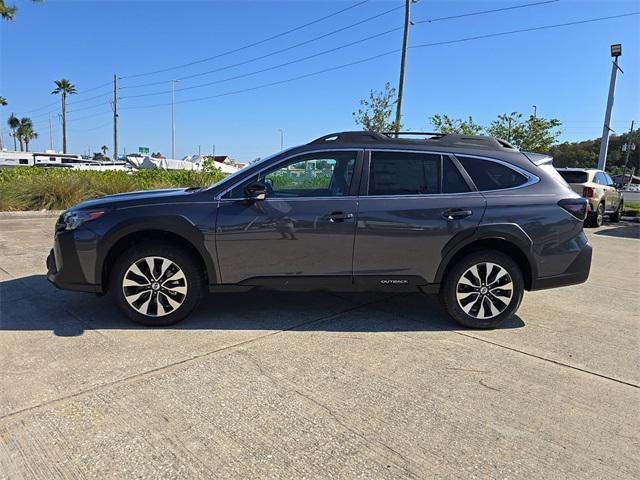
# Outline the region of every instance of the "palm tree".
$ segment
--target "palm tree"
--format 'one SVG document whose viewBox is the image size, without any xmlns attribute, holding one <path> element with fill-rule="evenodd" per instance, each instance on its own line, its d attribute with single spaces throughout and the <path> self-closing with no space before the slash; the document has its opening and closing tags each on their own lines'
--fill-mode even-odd
<svg viewBox="0 0 640 480">
<path fill-rule="evenodd" d="M 32 120 L 27 117 L 23 117 L 20 122 L 17 132 L 21 145 L 21 151 L 24 142 L 26 152 L 30 151 L 29 150 L 29 145 L 30 141 L 37 138 L 38 134 L 34 131 L 33 126 Z"/>
<path fill-rule="evenodd" d="M 2 129 L 0 125 L 0 149 L 1 151 L 4 147 L 4 142 L 2 130 Z M 0 97 L 0 107 L 5 106 L 8 104 L 8 103 L 5 97 L 1 96 Z"/>
<path fill-rule="evenodd" d="M 104 145 L 99 149 L 102 151 L 103 157 L 106 157 L 106 154 L 109 149 L 108 146 Z"/>
<path fill-rule="evenodd" d="M 0 0 L 0 15 L 4 21 L 5 20 L 9 22 L 14 20 L 17 10 L 16 6 L 7 6 L 4 0 Z M 41 2 L 44 0 L 32 0 L 35 2 Z"/>
<path fill-rule="evenodd" d="M 63 153 L 67 153 L 67 145 L 66 122 L 66 107 L 67 95 L 76 94 L 77 92 L 75 86 L 67 79 L 63 79 L 59 80 L 56 80 L 55 83 L 57 87 L 51 94 L 61 94 L 62 109 L 63 143 Z"/>
<path fill-rule="evenodd" d="M 11 113 L 11 114 L 7 122 L 12 133 L 11 134 L 13 138 L 14 142 L 14 151 L 17 151 L 17 147 L 16 140 L 17 130 L 20 125 L 20 120 L 16 117 L 14 113 Z"/>
</svg>

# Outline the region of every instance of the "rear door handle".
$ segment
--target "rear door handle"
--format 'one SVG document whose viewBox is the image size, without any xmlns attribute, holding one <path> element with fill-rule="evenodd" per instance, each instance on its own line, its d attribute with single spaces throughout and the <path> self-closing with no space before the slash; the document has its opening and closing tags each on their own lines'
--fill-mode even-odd
<svg viewBox="0 0 640 480">
<path fill-rule="evenodd" d="M 355 216 L 351 213 L 337 212 L 331 212 L 323 217 L 324 220 L 327 220 L 331 222 L 342 222 L 351 219 Z"/>
<path fill-rule="evenodd" d="M 452 220 L 465 218 L 472 215 L 474 213 L 470 210 L 458 209 L 450 209 L 442 212 L 442 217 L 448 220 Z"/>
</svg>

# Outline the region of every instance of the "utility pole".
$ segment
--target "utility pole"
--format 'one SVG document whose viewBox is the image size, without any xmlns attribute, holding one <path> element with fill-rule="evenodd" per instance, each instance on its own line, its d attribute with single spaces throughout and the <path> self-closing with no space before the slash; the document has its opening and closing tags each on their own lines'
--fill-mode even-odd
<svg viewBox="0 0 640 480">
<path fill-rule="evenodd" d="M 509 117 L 508 124 L 508 129 L 507 142 L 511 143 L 511 133 L 512 123 L 512 119 L 513 118 Z"/>
<path fill-rule="evenodd" d="M 280 135 L 280 149 L 282 152 L 283 148 L 283 130 L 281 129 L 279 129 Z"/>
<path fill-rule="evenodd" d="M 534 119 L 537 118 L 537 106 L 535 105 L 533 105 L 534 112 L 533 115 Z"/>
<path fill-rule="evenodd" d="M 612 69 L 607 103 L 605 117 L 602 134 L 597 169 L 604 171 L 606 167 L 606 160 L 608 149 L 609 137 L 611 129 L 610 127 L 611 115 L 613 106 L 616 82 L 617 72 L 619 70 L 624 73 L 618 65 L 618 59 L 621 55 L 621 44 L 611 45 L 611 56 L 615 58 L 612 64 Z"/>
<path fill-rule="evenodd" d="M 53 151 L 53 142 L 52 127 L 52 123 L 51 114 L 49 114 L 49 124 L 50 142 L 50 150 Z"/>
<path fill-rule="evenodd" d="M 171 80 L 171 91 L 172 113 L 172 159 L 176 159 L 175 146 L 175 86 L 176 80 Z"/>
<path fill-rule="evenodd" d="M 408 39 L 410 23 L 410 4 L 418 0 L 406 0 L 405 7 L 405 15 L 404 26 L 403 41 L 400 70 L 400 75 L 398 89 L 398 95 L 396 107 L 396 111 L 395 128 L 396 134 L 399 132 L 402 112 L 403 91 L 404 87 L 405 73 L 406 61 L 408 45 Z"/>
<path fill-rule="evenodd" d="M 634 121 L 632 120 L 626 145 L 626 151 L 625 160 L 623 168 L 623 173 L 622 180 L 621 184 L 624 185 L 626 177 L 626 169 L 629 159 L 630 153 L 633 148 L 632 146 L 636 146 L 632 142 L 632 138 L 634 126 Z M 632 177 L 630 177 L 630 183 Z"/>
<path fill-rule="evenodd" d="M 113 130 L 114 137 L 113 158 L 114 162 L 118 160 L 118 78 L 115 73 L 113 78 L 114 82 L 113 107 L 113 123 L 114 131 Z"/>
</svg>

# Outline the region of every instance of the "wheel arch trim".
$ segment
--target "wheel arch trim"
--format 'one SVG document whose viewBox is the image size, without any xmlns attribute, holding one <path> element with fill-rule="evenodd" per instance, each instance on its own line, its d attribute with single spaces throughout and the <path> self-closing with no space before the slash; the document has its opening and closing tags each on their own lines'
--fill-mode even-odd
<svg viewBox="0 0 640 480">
<path fill-rule="evenodd" d="M 197 252 L 205 268 L 209 284 L 217 283 L 217 273 L 213 258 L 216 254 L 207 249 L 203 232 L 185 217 L 177 215 L 151 216 L 143 221 L 136 219 L 125 220 L 114 227 L 102 238 L 98 250 L 99 254 L 96 260 L 95 273 L 96 279 L 102 283 L 102 290 L 107 291 L 103 276 L 109 255 L 120 241 L 130 236 L 144 234 L 145 232 L 164 233 L 179 237 Z"/>
<path fill-rule="evenodd" d="M 533 243 L 530 237 L 519 225 L 512 223 L 500 223 L 502 224 L 480 225 L 472 232 L 464 231 L 457 234 L 446 244 L 441 253 L 441 261 L 432 283 L 441 284 L 448 269 L 454 260 L 465 253 L 465 249 L 474 245 L 486 245 L 492 240 L 497 241 L 496 250 L 504 250 L 505 243 L 516 249 L 521 257 L 515 260 L 525 261 L 523 275 L 528 290 L 537 276 L 537 266 L 533 252 Z"/>
</svg>

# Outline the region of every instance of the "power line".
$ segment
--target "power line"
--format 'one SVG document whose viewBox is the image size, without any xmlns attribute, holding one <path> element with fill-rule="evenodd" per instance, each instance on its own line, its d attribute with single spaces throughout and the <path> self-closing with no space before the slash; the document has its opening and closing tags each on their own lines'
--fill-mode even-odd
<svg viewBox="0 0 640 480">
<path fill-rule="evenodd" d="M 312 21 L 266 38 L 216 55 L 187 63 L 153 71 L 129 75 L 121 77 L 123 79 L 130 78 L 134 78 L 156 74 L 174 70 L 202 63 L 238 52 L 267 42 L 294 32 L 333 17 L 360 6 L 370 1 L 368 0 L 364 0 L 355 4 L 319 18 Z"/>
<path fill-rule="evenodd" d="M 640 12 L 631 12 L 623 14 L 589 19 L 571 22 L 533 27 L 528 28 L 462 38 L 453 40 L 434 42 L 411 46 L 410 49 L 424 48 L 459 43 L 520 33 L 570 26 L 632 16 L 640 14 Z M 268 83 L 244 89 L 208 96 L 185 100 L 180 101 L 175 103 L 190 103 L 242 93 L 282 84 L 337 70 L 364 63 L 390 55 L 398 53 L 401 49 L 394 49 L 389 51 L 355 61 L 286 79 Z M 131 109 L 152 108 L 170 105 L 170 103 L 159 103 L 157 104 L 122 107 L 125 109 Z"/>
<path fill-rule="evenodd" d="M 209 86 L 234 80 L 248 76 L 255 75 L 331 53 L 352 46 L 401 30 L 404 28 L 400 26 L 345 44 L 311 55 L 246 74 L 184 88 L 177 89 L 176 92 Z M 300 43 L 276 51 L 234 64 L 195 74 L 177 78 L 176 80 L 185 80 L 218 72 L 257 61 L 292 49 L 345 30 L 405 7 L 401 5 L 356 23 Z M 420 20 L 414 23 L 423 23 L 457 19 L 469 16 L 474 16 L 493 13 L 520 8 L 543 5 L 557 2 L 560 0 L 548 0 L 515 6 L 475 12 L 440 18 Z M 160 81 L 122 87 L 122 89 L 129 88 L 138 88 L 168 83 L 171 80 Z M 122 98 L 133 98 L 167 94 L 171 91 L 165 91 L 126 96 Z"/>
<path fill-rule="evenodd" d="M 176 92 L 184 91 L 201 88 L 217 84 L 248 77 L 294 64 L 331 53 L 383 36 L 401 29 L 403 27 L 398 27 L 382 32 L 342 45 L 313 54 L 286 62 L 247 73 L 205 83 L 193 85 L 192 86 L 176 89 Z M 172 91 L 163 91 L 132 95 L 121 97 L 124 99 L 161 95 L 170 93 Z"/>
<path fill-rule="evenodd" d="M 254 62 L 260 60 L 279 54 L 333 35 L 347 30 L 383 16 L 405 7 L 401 5 L 380 13 L 324 34 L 272 52 L 230 65 L 203 72 L 176 78 L 176 80 L 181 81 L 202 76 Z M 169 83 L 171 79 L 140 84 L 128 85 L 121 87 L 121 89 L 130 89 Z M 560 0 L 551 0 L 555 2 Z"/>
<path fill-rule="evenodd" d="M 23 114 L 28 114 L 46 109 L 55 106 L 59 105 L 61 103 L 58 101 L 56 101 L 37 108 L 24 111 Z M 97 90 L 111 84 L 111 82 L 107 82 L 109 83 L 102 84 L 83 91 L 77 92 L 77 95 L 80 95 Z M 73 104 L 80 103 L 103 96 L 104 94 L 98 95 L 93 97 L 75 101 Z M 56 112 L 55 111 L 46 112 L 46 114 L 52 113 Z"/>
<path fill-rule="evenodd" d="M 359 44 L 375 39 L 403 29 L 404 27 L 400 26 L 344 44 L 313 54 L 302 57 L 286 62 L 247 73 L 233 76 L 222 79 L 181 88 L 175 91 L 178 92 L 202 88 L 226 82 L 245 78 L 288 66 L 325 55 Z M 122 97 L 123 99 L 130 98 L 136 98 L 169 94 L 171 90 L 160 91 L 126 96 Z M 496 9 L 479 12 L 474 12 L 469 15 L 477 15 L 495 13 Z M 541 3 L 552 3 L 550 2 L 539 2 L 531 4 L 519 6 L 521 7 L 538 5 Z"/>
<path fill-rule="evenodd" d="M 522 8 L 547 4 L 559 2 L 561 0 L 548 0 L 525 4 L 515 6 L 505 7 L 489 10 L 468 13 L 422 20 L 414 22 L 415 24 L 426 23 L 434 23 L 440 21 L 456 19 L 480 15 L 488 13 L 494 13 Z"/>
</svg>

